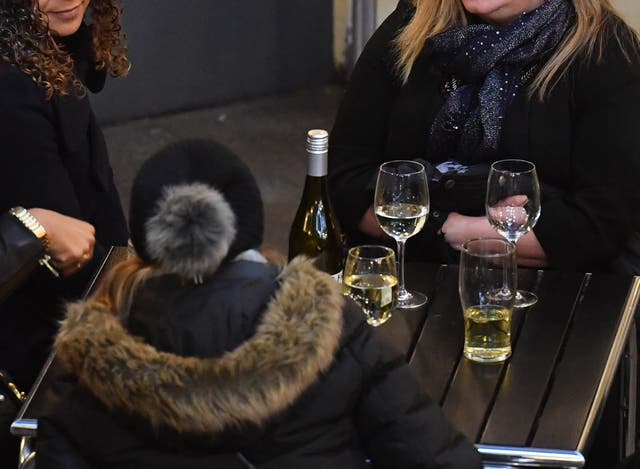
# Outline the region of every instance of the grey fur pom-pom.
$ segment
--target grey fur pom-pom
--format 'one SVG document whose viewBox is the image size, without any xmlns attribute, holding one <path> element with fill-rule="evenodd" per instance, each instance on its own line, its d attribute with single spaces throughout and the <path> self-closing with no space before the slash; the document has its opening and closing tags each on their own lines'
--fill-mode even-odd
<svg viewBox="0 0 640 469">
<path fill-rule="evenodd" d="M 222 194 L 213 187 L 200 183 L 169 186 L 164 190 L 163 195 L 156 205 L 155 214 L 145 223 L 147 247 L 149 254 L 164 270 L 179 274 L 185 277 L 199 277 L 215 272 L 228 252 L 236 234 L 236 220 L 234 212 Z"/>
</svg>

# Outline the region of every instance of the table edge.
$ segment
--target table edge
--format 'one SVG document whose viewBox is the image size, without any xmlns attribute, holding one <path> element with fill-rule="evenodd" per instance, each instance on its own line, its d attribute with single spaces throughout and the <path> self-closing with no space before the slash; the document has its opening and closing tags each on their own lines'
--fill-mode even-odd
<svg viewBox="0 0 640 469">
<path fill-rule="evenodd" d="M 584 452 L 589 443 L 592 428 L 597 421 L 611 386 L 626 344 L 630 328 L 632 326 L 636 310 L 640 301 L 640 276 L 633 276 L 631 283 L 622 311 L 622 316 L 617 329 L 612 346 L 606 361 L 604 371 L 600 380 L 578 443 L 577 451 Z"/>
</svg>

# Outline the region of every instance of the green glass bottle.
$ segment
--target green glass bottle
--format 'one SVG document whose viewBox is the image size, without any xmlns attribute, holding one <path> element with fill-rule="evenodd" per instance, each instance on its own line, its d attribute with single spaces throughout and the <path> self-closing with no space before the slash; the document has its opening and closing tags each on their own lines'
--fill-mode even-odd
<svg viewBox="0 0 640 469">
<path fill-rule="evenodd" d="M 333 276 L 340 282 L 342 277 L 344 244 L 341 229 L 331 205 L 329 194 L 327 170 L 328 166 L 328 131 L 315 129 L 308 132 L 307 139 L 308 169 L 303 193 L 298 209 L 291 227 L 289 239 L 289 259 L 302 254 L 314 259 L 317 267 Z"/>
</svg>

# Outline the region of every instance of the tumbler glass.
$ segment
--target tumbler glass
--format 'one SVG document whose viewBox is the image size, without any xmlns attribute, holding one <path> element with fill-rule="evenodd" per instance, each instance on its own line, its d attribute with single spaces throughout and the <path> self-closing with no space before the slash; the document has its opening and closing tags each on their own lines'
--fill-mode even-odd
<svg viewBox="0 0 640 469">
<path fill-rule="evenodd" d="M 398 280 L 396 270 L 395 254 L 392 249 L 383 246 L 371 245 L 353 247 L 349 250 L 344 269 L 343 286 L 343 294 L 350 297 L 361 305 L 368 324 L 377 326 L 387 321 L 391 316 L 396 306 L 398 294 Z"/>
<path fill-rule="evenodd" d="M 504 239 L 487 238 L 470 240 L 462 245 L 459 272 L 459 292 L 464 318 L 465 329 L 464 356 L 473 361 L 485 363 L 503 362 L 511 355 L 511 321 L 517 286 L 515 245 Z"/>
</svg>

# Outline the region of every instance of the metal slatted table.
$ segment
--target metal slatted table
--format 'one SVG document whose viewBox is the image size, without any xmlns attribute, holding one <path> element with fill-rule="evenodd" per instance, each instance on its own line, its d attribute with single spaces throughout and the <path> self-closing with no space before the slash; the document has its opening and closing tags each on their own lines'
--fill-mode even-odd
<svg viewBox="0 0 640 469">
<path fill-rule="evenodd" d="M 425 307 L 414 310 L 398 311 L 381 328 L 397 346 L 407 350 L 407 360 L 415 371 L 425 392 L 440 403 L 445 413 L 464 434 L 476 443 L 487 468 L 526 467 L 582 467 L 609 390 L 614 380 L 624 376 L 625 414 L 620 417 L 625 441 L 630 448 L 635 440 L 635 388 L 636 352 L 634 320 L 640 300 L 640 277 L 622 277 L 613 275 L 530 270 L 522 269 L 519 273 L 519 286 L 534 291 L 539 297 L 538 303 L 530 308 L 515 311 L 512 324 L 513 355 L 505 364 L 492 365 L 471 363 L 462 356 L 464 328 L 458 293 L 458 268 L 454 266 L 408 263 L 406 276 L 408 287 L 428 293 L 429 301 Z M 51 385 L 51 376 L 58 370 L 53 355 L 45 366 L 12 427 L 14 435 L 31 438 L 36 436 L 39 405 Z M 126 249 L 114 248 L 97 275 L 96 279 L 115 262 L 126 256 Z"/>
<path fill-rule="evenodd" d="M 430 285 L 431 298 L 425 312 L 425 319 L 415 346 L 408 354 L 410 364 L 422 378 L 425 391 L 440 403 L 445 413 L 464 434 L 477 444 L 487 467 L 535 466 L 544 467 L 582 467 L 609 390 L 619 369 L 626 382 L 622 420 L 623 434 L 631 452 L 635 436 L 635 389 L 636 351 L 634 319 L 640 298 L 640 277 L 625 277 L 602 274 L 585 274 L 566 272 L 520 270 L 519 285 L 538 294 L 539 302 L 528 309 L 514 311 L 512 326 L 513 355 L 504 364 L 492 365 L 473 363 L 462 356 L 464 325 L 458 294 L 458 272 L 456 266 L 442 266 L 428 282 L 426 273 L 412 276 L 414 289 Z"/>
</svg>

